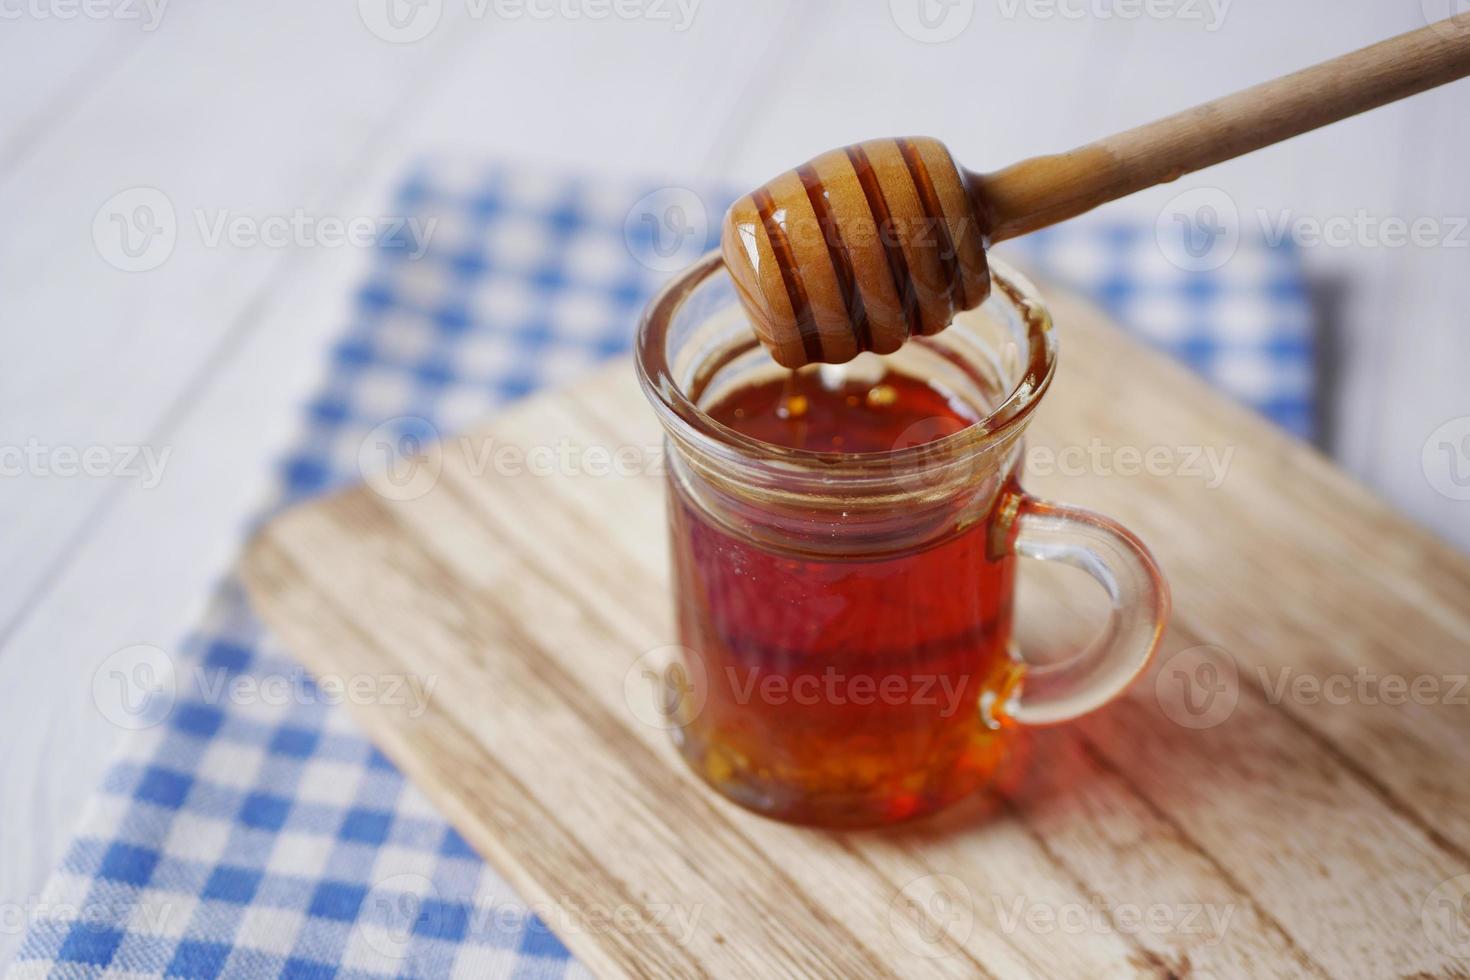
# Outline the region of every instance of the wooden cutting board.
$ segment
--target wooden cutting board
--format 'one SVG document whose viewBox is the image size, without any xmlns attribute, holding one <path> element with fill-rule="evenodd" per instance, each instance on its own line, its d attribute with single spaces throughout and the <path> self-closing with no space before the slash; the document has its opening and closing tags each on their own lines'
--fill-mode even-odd
<svg viewBox="0 0 1470 980">
<path fill-rule="evenodd" d="M 426 713 L 387 703 L 356 710 L 367 732 L 529 902 L 562 906 L 552 922 L 573 952 L 599 974 L 677 976 L 1470 976 L 1470 564 L 1387 509 L 1322 458 L 1128 339 L 1079 301 L 1057 295 L 1061 371 L 1030 435 L 1031 490 L 1115 515 L 1150 543 L 1173 586 L 1176 610 L 1156 668 L 1128 697 L 1083 722 L 1034 734 L 1005 788 L 921 823 L 884 832 L 828 833 L 771 823 L 723 801 L 686 770 L 662 731 L 643 722 L 651 706 L 637 669 L 644 653 L 672 643 L 661 480 L 655 475 L 603 475 L 602 449 L 547 466 L 560 447 L 656 447 L 660 435 L 625 361 L 569 389 L 526 400 L 470 439 L 450 440 L 422 460 L 421 483 L 355 489 L 282 515 L 253 541 L 244 570 L 259 611 L 307 666 L 321 673 L 424 676 L 437 682 Z M 1019 639 L 1038 658 L 1085 637 L 1100 606 L 1079 574 L 1025 562 Z"/>
</svg>

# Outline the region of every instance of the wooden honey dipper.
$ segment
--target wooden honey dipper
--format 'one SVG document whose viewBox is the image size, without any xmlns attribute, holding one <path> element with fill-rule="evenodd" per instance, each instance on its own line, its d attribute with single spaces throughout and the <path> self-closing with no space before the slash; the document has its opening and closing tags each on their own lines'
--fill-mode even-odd
<svg viewBox="0 0 1470 980">
<path fill-rule="evenodd" d="M 985 251 L 990 245 L 1067 219 L 1122 197 L 1470 74 L 1470 13 L 1466 13 L 1062 154 L 1026 160 L 991 174 L 977 174 L 958 166 L 942 143 L 930 138 L 874 139 L 823 154 L 761 186 L 732 205 L 722 225 L 722 254 L 756 333 L 778 363 L 791 369 L 812 362 L 842 363 L 866 350 L 890 354 L 910 337 L 942 331 L 957 313 L 983 303 L 991 285 Z"/>
</svg>

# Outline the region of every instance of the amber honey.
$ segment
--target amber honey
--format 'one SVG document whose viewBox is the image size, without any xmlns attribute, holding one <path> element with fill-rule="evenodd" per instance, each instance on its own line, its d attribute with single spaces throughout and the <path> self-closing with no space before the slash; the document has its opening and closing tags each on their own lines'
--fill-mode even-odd
<svg viewBox="0 0 1470 980">
<path fill-rule="evenodd" d="M 1102 514 L 1033 497 L 1021 487 L 1024 433 L 1054 376 L 1057 339 L 1041 296 L 1005 263 L 992 262 L 990 297 L 938 334 L 913 336 L 888 355 L 875 348 L 845 361 L 783 371 L 753 335 L 741 303 L 742 285 L 713 253 L 679 276 L 649 306 L 638 332 L 637 376 L 666 434 L 677 643 L 658 648 L 664 726 L 691 767 L 722 794 L 768 817 L 835 827 L 884 825 L 926 814 L 991 782 L 1002 788 L 1025 771 L 1017 733 L 1086 716 L 1118 697 L 1146 670 L 1168 620 L 1169 592 L 1156 563 L 1136 535 Z M 1094 579 L 1108 597 L 1109 621 L 1093 643 L 1028 670 L 1012 642 L 1012 597 L 1019 556 L 1068 564 Z"/>
<path fill-rule="evenodd" d="M 697 771 L 724 793 L 762 812 L 787 820 L 833 825 L 883 824 L 925 813 L 971 791 L 992 775 L 1004 746 L 989 704 L 1011 674 L 1009 645 L 1015 558 L 991 552 L 988 520 L 956 520 L 952 529 L 918 548 L 832 556 L 821 547 L 830 522 L 813 520 L 811 541 L 789 541 L 776 548 L 711 517 L 675 480 L 670 498 L 678 626 L 701 689 L 697 707 L 680 731 L 681 747 Z M 704 408 L 713 419 L 753 439 L 794 449 L 879 454 L 941 437 L 975 423 L 984 413 L 923 380 L 889 370 L 873 379 L 824 381 L 821 372 L 809 371 L 743 385 Z"/>
</svg>

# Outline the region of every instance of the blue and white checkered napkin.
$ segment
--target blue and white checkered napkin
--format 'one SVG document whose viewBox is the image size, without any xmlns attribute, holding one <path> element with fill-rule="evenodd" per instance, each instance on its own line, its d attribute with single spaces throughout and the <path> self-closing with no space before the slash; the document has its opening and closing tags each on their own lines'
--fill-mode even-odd
<svg viewBox="0 0 1470 980">
<path fill-rule="evenodd" d="M 1047 279 L 1064 283 L 1091 297 L 1134 335 L 1185 363 L 1211 383 L 1294 434 L 1309 440 L 1316 435 L 1316 383 L 1315 320 L 1299 255 L 1289 239 L 1272 247 L 1261 235 L 1242 228 L 1239 240 L 1187 240 L 1194 233 L 1174 225 L 1165 227 L 1082 218 L 1005 244 L 1000 250 Z M 1207 272 L 1186 270 L 1223 263 Z"/>
<path fill-rule="evenodd" d="M 205 623 L 159 672 L 125 675 L 157 680 L 145 707 L 118 720 L 133 729 L 35 912 L 10 977 L 551 977 L 584 972 L 544 922 L 556 924 L 556 909 L 529 910 L 354 727 L 327 677 L 313 681 L 262 631 L 233 579 L 221 586 Z M 285 461 L 276 509 L 359 477 L 360 449 L 368 432 L 388 420 L 427 419 L 444 433 L 474 422 L 502 404 L 629 348 L 638 310 L 666 273 L 709 247 L 726 196 L 594 182 L 535 170 L 429 167 L 404 184 L 396 207 L 418 221 L 384 238 L 296 447 Z M 1186 273 L 1162 258 L 1151 228 L 1080 221 L 1016 244 L 1030 266 L 1090 293 L 1126 324 L 1294 432 L 1309 433 L 1311 416 L 1311 320 L 1294 253 L 1244 241 L 1231 263 L 1210 274 Z"/>
</svg>

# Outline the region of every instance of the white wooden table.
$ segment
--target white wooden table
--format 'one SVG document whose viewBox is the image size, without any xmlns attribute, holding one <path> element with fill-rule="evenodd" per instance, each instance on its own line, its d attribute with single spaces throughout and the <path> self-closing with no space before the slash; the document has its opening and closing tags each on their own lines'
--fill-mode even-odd
<svg viewBox="0 0 1470 980">
<path fill-rule="evenodd" d="M 1216 26 L 1209 4 L 1179 1 L 1173 18 L 1124 18 L 1100 1 L 923 0 L 956 39 L 926 44 L 900 30 L 888 3 L 703 0 L 683 32 L 677 3 L 644 4 L 670 19 L 594 20 L 577 0 L 507 4 L 430 0 L 418 15 L 438 19 L 421 41 L 386 42 L 383 0 L 166 5 L 156 25 L 142 0 L 100 19 L 62 0 L 6 5 L 0 29 L 0 331 L 0 447 L 36 447 L 21 473 L 0 479 L 0 964 L 13 953 L 28 914 L 112 748 L 123 735 L 92 706 L 91 674 L 108 654 L 135 643 L 174 646 L 237 551 L 242 522 L 270 488 L 272 467 L 321 368 L 324 347 L 346 322 L 351 287 L 368 257 L 358 248 L 207 243 L 192 215 L 381 215 L 396 179 L 420 155 L 507 156 L 628 174 L 754 182 L 828 147 L 871 135 L 926 132 L 947 140 L 962 160 L 983 168 L 1071 145 L 1424 23 L 1419 3 L 1233 0 Z M 1305 249 L 1312 270 L 1332 288 L 1330 447 L 1346 466 L 1422 522 L 1470 548 L 1470 504 L 1437 492 L 1420 465 L 1426 439 L 1445 421 L 1470 414 L 1464 367 L 1470 360 L 1470 232 L 1452 230 L 1470 210 L 1465 115 L 1470 89 L 1464 82 L 1113 206 L 1151 221 L 1182 188 L 1224 187 L 1249 223 L 1260 214 L 1328 219 L 1432 218 L 1451 241 L 1432 248 L 1358 242 Z M 138 186 L 162 190 L 182 218 L 175 249 L 157 269 L 126 273 L 107 263 L 94 242 L 93 219 L 112 196 Z M 162 479 L 57 475 L 71 450 L 101 447 L 119 465 L 137 445 L 169 452 Z M 1423 0 L 1429 13 L 1448 14 L 1459 0 Z"/>
</svg>

